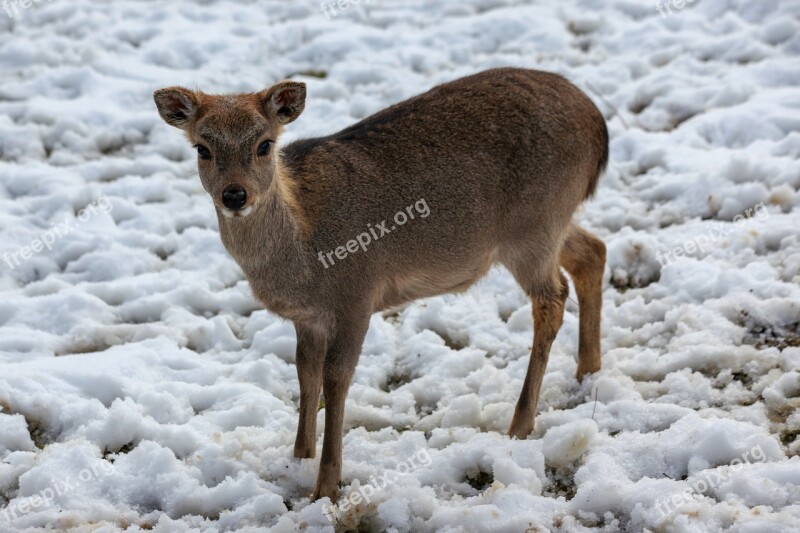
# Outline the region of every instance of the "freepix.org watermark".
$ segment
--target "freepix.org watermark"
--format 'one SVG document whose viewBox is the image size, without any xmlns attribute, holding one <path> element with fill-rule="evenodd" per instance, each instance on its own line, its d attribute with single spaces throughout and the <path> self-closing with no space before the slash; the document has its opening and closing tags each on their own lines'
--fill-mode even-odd
<svg viewBox="0 0 800 533">
<path fill-rule="evenodd" d="M 687 256 L 691 256 L 697 253 L 703 253 L 730 232 L 731 226 L 724 223 L 719 223 L 716 228 L 712 228 L 708 231 L 693 238 L 676 247 L 669 251 L 661 252 L 656 253 L 656 257 L 662 267 L 675 260 Z M 744 214 L 736 215 L 733 219 L 734 224 L 740 225 L 753 218 L 763 221 L 769 218 L 769 213 L 764 202 L 761 202 L 755 206 L 746 210 Z"/>
<path fill-rule="evenodd" d="M 318 252 L 318 259 L 326 269 L 336 263 L 334 257 L 340 261 L 345 259 L 348 255 L 356 253 L 360 249 L 365 252 L 370 244 L 404 225 L 410 221 L 415 219 L 417 214 L 421 218 L 427 218 L 430 214 L 430 209 L 424 198 L 406 207 L 404 211 L 398 211 L 392 219 L 394 225 L 388 226 L 392 222 L 385 220 L 375 225 L 368 224 L 367 230 L 345 244 L 326 253 Z"/>
<path fill-rule="evenodd" d="M 21 9 L 27 9 L 36 4 L 46 1 L 50 2 L 53 0 L 3 0 L 2 5 L 3 9 L 8 17 L 12 18 L 18 15 Z"/>
<path fill-rule="evenodd" d="M 353 6 L 360 4 L 370 4 L 372 0 L 329 0 L 327 1 L 323 1 L 320 5 L 321 12 L 329 19 L 338 16 L 337 8 L 342 11 L 346 10 Z"/>
<path fill-rule="evenodd" d="M 732 461 L 727 469 L 721 472 L 716 470 L 705 473 L 703 477 L 695 480 L 685 489 L 681 492 L 673 495 L 668 499 L 661 500 L 656 503 L 655 508 L 664 516 L 672 512 L 683 505 L 694 501 L 694 495 L 699 494 L 705 494 L 710 489 L 717 487 L 723 482 L 729 479 L 731 475 L 737 472 L 746 464 L 750 464 L 758 462 L 765 462 L 767 457 L 760 445 L 758 445 L 753 448 L 743 453 L 741 459 L 737 458 Z"/>
<path fill-rule="evenodd" d="M 693 4 L 700 0 L 667 0 L 664 2 L 658 0 L 656 4 L 656 9 L 662 17 L 662 18 L 666 18 L 668 14 L 673 14 L 673 8 L 677 11 L 684 9 L 687 6 Z"/>
<path fill-rule="evenodd" d="M 46 507 L 58 496 L 62 496 L 84 484 L 95 481 L 113 472 L 113 465 L 105 460 L 93 464 L 91 468 L 84 468 L 78 474 L 77 481 L 67 477 L 59 480 L 55 479 L 50 479 L 50 485 L 36 494 L 22 499 L 18 502 L 3 509 L 0 513 L 7 523 L 42 507 Z"/>
<path fill-rule="evenodd" d="M 5 252 L 3 255 L 3 260 L 7 266 L 13 270 L 27 260 L 46 249 L 51 250 L 54 243 L 59 239 L 75 231 L 79 223 L 85 222 L 95 215 L 100 211 L 109 212 L 113 209 L 113 205 L 107 196 L 102 196 L 77 213 L 76 220 L 68 220 L 55 224 L 28 245 L 21 248 L 15 252 Z"/>
<path fill-rule="evenodd" d="M 397 482 L 403 476 L 408 474 L 421 467 L 429 467 L 432 463 L 432 458 L 426 449 L 419 450 L 406 461 L 400 463 L 394 471 L 386 471 L 378 478 L 371 476 L 370 483 L 361 486 L 340 500 L 324 507 L 323 512 L 328 519 L 332 522 L 339 520 L 339 513 L 345 513 L 352 507 L 364 502 L 371 503 L 371 498 L 378 492 Z"/>
</svg>

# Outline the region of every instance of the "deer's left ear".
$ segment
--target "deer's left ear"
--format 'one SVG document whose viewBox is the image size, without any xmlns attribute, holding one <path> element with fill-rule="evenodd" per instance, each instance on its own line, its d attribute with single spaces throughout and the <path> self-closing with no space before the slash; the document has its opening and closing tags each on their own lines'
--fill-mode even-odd
<svg viewBox="0 0 800 533">
<path fill-rule="evenodd" d="M 282 81 L 273 86 L 262 93 L 262 104 L 264 112 L 269 116 L 274 116 L 280 124 L 287 124 L 292 122 L 297 119 L 304 110 L 306 98 L 306 83 L 290 81 Z"/>
<path fill-rule="evenodd" d="M 159 113 L 164 121 L 173 126 L 185 130 L 191 124 L 196 117 L 198 108 L 198 100 L 197 96 L 193 91 L 180 87 L 169 87 L 171 88 L 160 89 L 154 93 L 154 100 L 158 109 Z"/>
</svg>

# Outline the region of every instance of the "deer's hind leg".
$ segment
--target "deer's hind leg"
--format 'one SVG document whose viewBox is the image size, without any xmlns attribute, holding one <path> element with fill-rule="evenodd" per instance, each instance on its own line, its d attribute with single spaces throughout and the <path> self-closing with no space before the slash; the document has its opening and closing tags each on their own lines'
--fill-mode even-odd
<svg viewBox="0 0 800 533">
<path fill-rule="evenodd" d="M 597 372 L 601 366 L 601 334 L 600 329 L 602 301 L 602 282 L 606 260 L 606 248 L 603 242 L 592 234 L 573 224 L 570 228 L 559 256 L 559 262 L 569 274 L 573 281 L 578 298 L 579 308 L 579 360 L 577 370 L 577 377 L 580 381 L 585 374 Z"/>
<path fill-rule="evenodd" d="M 565 303 L 568 293 L 568 287 L 566 279 L 560 271 L 554 257 L 542 274 L 529 269 L 537 263 L 534 259 L 526 264 L 508 265 L 517 280 L 530 297 L 533 305 L 534 339 L 527 372 L 509 431 L 510 436 L 524 439 L 533 431 L 542 382 L 552 344 L 562 324 Z"/>
</svg>

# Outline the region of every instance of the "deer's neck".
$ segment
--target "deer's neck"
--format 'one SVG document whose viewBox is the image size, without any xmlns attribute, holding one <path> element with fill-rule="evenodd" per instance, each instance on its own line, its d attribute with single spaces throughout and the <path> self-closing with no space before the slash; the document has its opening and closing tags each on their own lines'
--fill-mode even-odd
<svg viewBox="0 0 800 533">
<path fill-rule="evenodd" d="M 297 215 L 297 206 L 288 187 L 285 175 L 276 176 L 265 198 L 255 207 L 253 212 L 246 217 L 226 218 L 217 210 L 221 237 L 224 245 L 243 270 L 256 297 L 274 312 L 292 320 L 290 309 L 302 307 L 302 303 L 290 301 L 301 285 L 307 284 L 310 278 L 310 256 L 304 244 L 302 217 Z"/>
</svg>

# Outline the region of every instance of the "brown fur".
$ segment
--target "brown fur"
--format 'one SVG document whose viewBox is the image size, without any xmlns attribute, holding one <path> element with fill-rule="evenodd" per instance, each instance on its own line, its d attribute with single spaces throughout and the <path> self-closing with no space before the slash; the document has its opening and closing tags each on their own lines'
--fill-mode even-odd
<svg viewBox="0 0 800 533">
<path fill-rule="evenodd" d="M 297 141 L 262 158 L 254 153 L 262 139 L 276 140 L 283 126 L 299 116 L 305 103 L 305 86 L 285 81 L 261 93 L 231 96 L 211 96 L 174 87 L 156 92 L 155 97 L 162 118 L 185 131 L 192 143 L 205 143 L 213 158 L 199 161 L 200 178 L 216 204 L 223 244 L 241 266 L 255 294 L 268 309 L 295 323 L 297 334 L 297 365 L 301 391 L 300 418 L 294 453 L 298 458 L 315 456 L 317 403 L 322 389 L 326 400 L 324 442 L 314 497 L 336 497 L 341 468 L 344 403 L 372 313 L 421 298 L 467 289 L 495 263 L 506 266 L 533 301 L 535 335 L 529 367 L 509 433 L 522 439 L 532 431 L 540 387 L 551 345 L 561 324 L 568 285 L 558 266 L 563 266 L 574 280 L 580 306 L 579 376 L 600 369 L 600 313 L 605 252 L 603 243 L 571 222 L 576 208 L 594 192 L 608 159 L 608 135 L 603 117 L 585 95 L 559 75 L 512 68 L 492 70 L 448 83 L 384 110 L 331 136 Z M 414 220 L 326 269 L 318 259 L 318 253 L 332 250 L 422 198 L 430 208 L 430 216 Z M 221 191 L 232 182 L 246 189 L 248 216 L 225 212 L 220 202 Z"/>
</svg>

